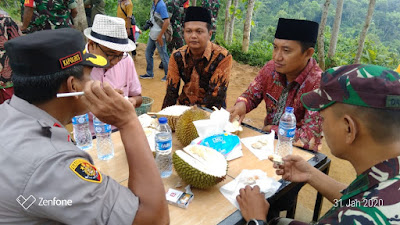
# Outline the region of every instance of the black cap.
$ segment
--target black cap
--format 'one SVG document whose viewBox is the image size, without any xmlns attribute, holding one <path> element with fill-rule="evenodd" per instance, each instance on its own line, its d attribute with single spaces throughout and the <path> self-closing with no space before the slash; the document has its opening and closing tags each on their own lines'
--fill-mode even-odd
<svg viewBox="0 0 400 225">
<path fill-rule="evenodd" d="M 211 16 L 210 11 L 205 8 L 201 7 L 190 6 L 192 7 L 188 7 L 186 11 L 184 22 L 197 21 L 205 22 L 209 24 L 211 24 Z"/>
<path fill-rule="evenodd" d="M 14 74 L 24 76 L 39 76 L 52 74 L 72 67 L 76 65 L 83 65 L 93 67 L 106 67 L 109 65 L 107 59 L 101 56 L 87 53 L 85 50 L 85 42 L 81 33 L 75 29 L 69 28 L 62 28 L 62 29 L 38 31 L 33 33 L 10 40 L 5 43 L 5 48 L 10 59 L 10 64 Z"/>
<path fill-rule="evenodd" d="M 319 24 L 313 21 L 291 19 L 279 18 L 278 24 L 275 35 L 275 38 L 289 40 L 296 40 L 298 41 L 316 43 L 317 39 Z"/>
</svg>

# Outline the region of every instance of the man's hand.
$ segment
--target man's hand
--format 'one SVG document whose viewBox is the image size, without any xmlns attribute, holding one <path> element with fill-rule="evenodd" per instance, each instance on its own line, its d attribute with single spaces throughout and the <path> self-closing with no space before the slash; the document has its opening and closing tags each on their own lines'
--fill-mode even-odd
<svg viewBox="0 0 400 225">
<path fill-rule="evenodd" d="M 160 46 L 161 47 L 162 47 L 164 43 L 163 44 L 163 40 L 162 35 L 159 35 L 157 38 L 156 42 L 157 40 L 157 42 Z"/>
<path fill-rule="evenodd" d="M 236 198 L 239 204 L 241 213 L 243 217 L 247 222 L 251 219 L 262 220 L 266 221 L 266 219 L 270 205 L 266 199 L 264 194 L 260 192 L 260 188 L 256 185 L 253 189 L 252 187 L 248 185 L 244 188 L 240 189 L 239 193 L 240 193 Z"/>
<path fill-rule="evenodd" d="M 131 102 L 127 100 L 117 92 L 105 81 L 102 88 L 100 81 L 90 81 L 85 84 L 84 91 L 85 94 L 82 99 L 92 113 L 102 121 L 109 124 L 113 125 L 120 129 L 125 125 L 129 124 L 136 116 L 134 108 Z"/>
<path fill-rule="evenodd" d="M 273 125 L 267 125 L 265 126 L 264 126 L 262 130 L 266 132 L 271 132 L 272 126 Z"/>
<path fill-rule="evenodd" d="M 238 102 L 232 107 L 227 109 L 228 112 L 230 112 L 230 122 L 232 122 L 238 115 L 239 117 L 239 123 L 241 123 L 245 117 L 246 113 L 246 104 L 243 102 Z"/>
<path fill-rule="evenodd" d="M 276 174 L 278 175 L 282 175 L 282 179 L 293 182 L 307 182 L 310 180 L 311 176 L 311 171 L 313 167 L 306 161 L 301 157 L 297 155 L 290 155 L 283 158 L 284 164 L 282 165 L 278 165 L 274 164 L 274 168 L 276 168 Z"/>
</svg>

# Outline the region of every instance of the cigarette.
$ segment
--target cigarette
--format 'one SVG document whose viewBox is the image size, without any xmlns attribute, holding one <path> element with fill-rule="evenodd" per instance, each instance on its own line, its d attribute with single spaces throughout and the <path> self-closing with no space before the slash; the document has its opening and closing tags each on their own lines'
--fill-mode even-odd
<svg viewBox="0 0 400 225">
<path fill-rule="evenodd" d="M 57 94 L 57 98 L 63 97 L 67 97 L 76 96 L 84 95 L 84 92 L 72 92 L 70 93 L 59 93 Z M 124 96 L 124 98 L 128 100 L 129 98 L 128 96 Z"/>
<path fill-rule="evenodd" d="M 63 97 L 67 97 L 76 96 L 84 95 L 84 92 L 72 92 L 70 93 L 59 93 L 57 94 L 57 98 Z"/>
</svg>

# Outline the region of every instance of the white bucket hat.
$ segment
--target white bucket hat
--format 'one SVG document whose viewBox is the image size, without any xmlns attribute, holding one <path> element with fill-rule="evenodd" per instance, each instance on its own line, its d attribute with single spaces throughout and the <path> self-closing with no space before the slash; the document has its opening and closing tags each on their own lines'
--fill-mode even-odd
<svg viewBox="0 0 400 225">
<path fill-rule="evenodd" d="M 97 14 L 94 19 L 93 26 L 84 30 L 84 35 L 89 39 L 99 44 L 114 50 L 123 52 L 127 52 L 135 50 L 136 46 L 134 42 L 128 38 L 125 26 L 125 21 L 121 18 L 113 17 L 100 14 Z"/>
</svg>

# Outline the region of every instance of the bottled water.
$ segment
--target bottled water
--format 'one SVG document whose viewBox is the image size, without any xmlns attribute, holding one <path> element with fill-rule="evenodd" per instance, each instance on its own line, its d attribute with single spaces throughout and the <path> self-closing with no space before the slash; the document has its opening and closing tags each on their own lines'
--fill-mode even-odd
<svg viewBox="0 0 400 225">
<path fill-rule="evenodd" d="M 97 150 L 98 158 L 101 160 L 106 160 L 110 159 L 114 157 L 114 150 L 113 143 L 111 139 L 111 125 L 104 123 L 97 118 L 97 117 L 93 116 L 93 123 L 97 141 Z"/>
<path fill-rule="evenodd" d="M 295 134 L 296 128 L 296 118 L 293 112 L 295 110 L 291 107 L 286 107 L 285 112 L 281 117 L 280 119 L 278 133 L 278 142 L 277 147 L 275 150 L 275 154 L 280 155 L 278 156 L 284 157 L 287 155 L 292 154 L 293 149 L 293 145 L 292 142 Z"/>
<path fill-rule="evenodd" d="M 168 124 L 167 122 L 167 118 L 163 117 L 159 117 L 159 124 L 156 135 L 155 134 L 155 139 L 156 159 L 155 157 L 156 164 L 160 172 L 162 178 L 164 178 L 169 177 L 172 173 L 172 138 L 171 129 Z"/>
<path fill-rule="evenodd" d="M 89 127 L 89 119 L 88 114 L 83 114 L 85 115 L 80 115 L 73 117 L 72 121 L 73 127 L 73 131 L 74 137 L 77 147 L 81 149 L 82 150 L 86 150 L 91 149 L 93 145 L 92 142 L 92 136 Z"/>
</svg>

